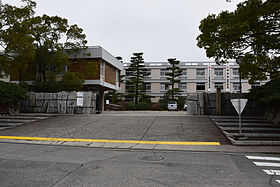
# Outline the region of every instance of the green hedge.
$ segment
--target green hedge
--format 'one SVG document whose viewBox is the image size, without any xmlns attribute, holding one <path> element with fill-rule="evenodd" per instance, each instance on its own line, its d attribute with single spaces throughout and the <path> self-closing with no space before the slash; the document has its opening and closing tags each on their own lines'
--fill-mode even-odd
<svg viewBox="0 0 280 187">
<path fill-rule="evenodd" d="M 12 83 L 8 83 L 6 82 L 0 81 L 0 107 L 7 107 L 7 106 L 11 107 L 15 105 L 21 100 L 23 100 L 27 98 L 26 91 L 22 88 L 16 84 Z"/>
<path fill-rule="evenodd" d="M 139 102 L 136 106 L 136 110 L 150 110 L 151 109 L 150 104 L 149 104 L 145 102 Z"/>
<path fill-rule="evenodd" d="M 248 95 L 249 99 L 259 102 L 261 105 L 267 109 L 275 109 L 280 108 L 280 79 L 276 79 L 269 82 L 262 86 L 252 89 Z"/>
</svg>

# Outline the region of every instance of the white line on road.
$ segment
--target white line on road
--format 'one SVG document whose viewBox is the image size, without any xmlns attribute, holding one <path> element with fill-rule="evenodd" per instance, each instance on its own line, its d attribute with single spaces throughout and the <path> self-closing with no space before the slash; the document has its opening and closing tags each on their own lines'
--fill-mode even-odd
<svg viewBox="0 0 280 187">
<path fill-rule="evenodd" d="M 259 166 L 263 166 L 276 167 L 280 167 L 280 163 L 276 163 L 266 162 L 252 162 L 256 165 Z"/>
<path fill-rule="evenodd" d="M 280 175 L 280 170 L 262 170 L 269 175 Z"/>
<path fill-rule="evenodd" d="M 279 183 L 280 183 L 280 180 L 275 180 Z"/>
<path fill-rule="evenodd" d="M 267 160 L 276 161 L 280 161 L 280 158 L 278 157 L 268 157 L 254 156 L 245 156 L 249 159 L 256 160 Z"/>
</svg>

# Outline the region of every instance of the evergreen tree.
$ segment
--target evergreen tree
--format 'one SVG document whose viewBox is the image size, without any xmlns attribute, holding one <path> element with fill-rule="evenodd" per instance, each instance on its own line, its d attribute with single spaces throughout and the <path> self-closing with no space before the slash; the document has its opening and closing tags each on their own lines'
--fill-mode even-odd
<svg viewBox="0 0 280 187">
<path fill-rule="evenodd" d="M 280 79 L 280 44 L 279 40 L 280 30 L 280 0 L 247 0 L 237 5 L 237 9 L 231 12 L 227 11 L 223 11 L 217 15 L 213 14 L 209 15 L 201 21 L 199 28 L 201 33 L 197 38 L 198 46 L 205 49 L 207 57 L 211 58 L 215 58 L 215 61 L 220 64 L 225 63 L 231 59 L 236 59 L 243 56 L 240 66 L 241 77 L 245 79 L 249 79 L 249 83 L 253 83 L 258 80 L 266 80 L 268 76 L 272 79 Z"/>
<path fill-rule="evenodd" d="M 169 80 L 169 84 L 168 82 L 169 88 L 171 85 L 171 89 L 170 89 L 165 93 L 165 97 L 169 98 L 167 99 L 175 100 L 177 99 L 180 94 L 181 96 L 180 92 L 182 92 L 179 88 L 175 88 L 175 83 L 180 83 L 181 81 L 181 80 L 177 78 L 182 75 L 182 71 L 179 66 L 180 61 L 176 60 L 176 58 L 171 58 L 173 59 L 168 59 L 170 66 L 165 69 L 169 72 L 166 73 L 167 77 L 168 75 L 167 80 Z"/>
<path fill-rule="evenodd" d="M 126 86 L 127 84 L 128 88 L 127 92 L 129 93 L 128 96 L 129 97 L 133 97 L 134 99 L 134 103 L 135 105 L 138 104 L 139 100 L 141 97 L 145 97 L 147 96 L 145 93 L 145 84 L 143 80 L 144 76 L 145 68 L 143 56 L 143 55 L 142 51 L 141 53 L 133 53 L 133 57 L 131 57 L 131 63 L 128 69 L 131 73 L 131 77 L 126 81 Z"/>
<path fill-rule="evenodd" d="M 3 4 L 0 0 L 0 45 L 4 50 L 0 56 L 0 76 L 9 74 L 16 79 L 17 77 L 21 83 L 26 80 L 36 80 L 38 84 L 43 81 L 45 85 L 46 81 L 49 81 L 50 85 L 49 91 L 52 91 L 52 82 L 56 83 L 54 78 L 56 74 L 63 71 L 65 65 L 68 65 L 68 57 L 65 51 L 69 53 L 74 50 L 84 48 L 87 42 L 83 33 L 83 30 L 76 25 L 69 25 L 68 20 L 57 16 L 50 16 L 46 15 L 38 16 L 34 16 L 35 14 L 36 2 L 32 0 L 22 0 L 24 6 L 18 7 L 7 4 Z"/>
</svg>

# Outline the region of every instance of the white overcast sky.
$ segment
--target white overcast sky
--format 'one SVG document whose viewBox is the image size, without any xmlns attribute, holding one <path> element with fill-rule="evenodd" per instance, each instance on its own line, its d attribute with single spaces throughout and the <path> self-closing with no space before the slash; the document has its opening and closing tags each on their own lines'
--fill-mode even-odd
<svg viewBox="0 0 280 187">
<path fill-rule="evenodd" d="M 205 51 L 196 46 L 196 38 L 199 34 L 199 28 L 200 20 L 206 17 L 210 14 L 217 14 L 224 10 L 234 10 L 239 2 L 243 2 L 245 0 L 232 0 L 230 3 L 225 0 L 36 0 L 37 4 L 36 13 L 38 15 L 46 14 L 51 16 L 56 15 L 68 19 L 70 24 L 76 24 L 83 29 L 87 37 L 88 45 L 91 46 L 99 45 L 115 56 L 121 56 L 125 62 L 129 61 L 133 52 L 143 52 L 145 61 L 165 61 L 169 58 L 176 58 L 181 61 L 208 61 L 213 60 L 206 57 Z M 18 4 L 19 0 L 2 0 L 2 3 Z"/>
</svg>

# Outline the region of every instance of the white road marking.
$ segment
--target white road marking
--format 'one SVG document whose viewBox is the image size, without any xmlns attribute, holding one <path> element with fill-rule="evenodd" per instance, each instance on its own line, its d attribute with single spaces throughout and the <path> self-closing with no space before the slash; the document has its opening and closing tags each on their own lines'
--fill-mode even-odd
<svg viewBox="0 0 280 187">
<path fill-rule="evenodd" d="M 275 180 L 279 183 L 280 183 L 280 180 Z"/>
<path fill-rule="evenodd" d="M 262 170 L 269 175 L 280 175 L 280 170 Z"/>
<path fill-rule="evenodd" d="M 245 156 L 249 159 L 256 160 L 267 160 L 276 161 L 280 161 L 280 158 L 278 157 L 268 157 L 254 156 Z"/>
<path fill-rule="evenodd" d="M 280 163 L 276 163 L 266 162 L 252 162 L 256 165 L 259 166 L 263 166 L 276 167 L 280 167 Z"/>
</svg>

